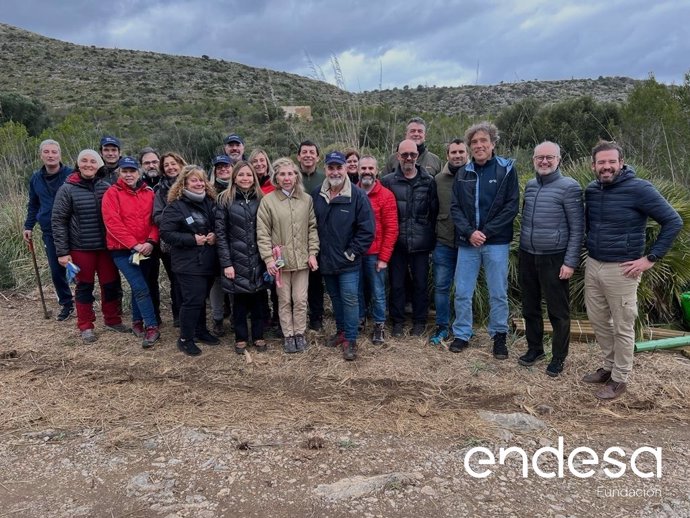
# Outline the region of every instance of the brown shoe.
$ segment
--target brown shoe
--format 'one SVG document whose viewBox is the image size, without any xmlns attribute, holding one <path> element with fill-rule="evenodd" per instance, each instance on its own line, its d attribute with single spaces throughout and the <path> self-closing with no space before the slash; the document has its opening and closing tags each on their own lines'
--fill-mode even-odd
<svg viewBox="0 0 690 518">
<path fill-rule="evenodd" d="M 611 371 L 608 371 L 600 367 L 597 371 L 586 375 L 582 379 L 582 381 L 588 383 L 592 383 L 596 384 L 601 383 L 606 383 L 610 380 L 611 376 Z"/>
<path fill-rule="evenodd" d="M 626 390 L 626 382 L 616 382 L 611 380 L 607 383 L 595 394 L 597 398 L 605 400 L 612 400 L 617 398 L 623 394 Z"/>
</svg>

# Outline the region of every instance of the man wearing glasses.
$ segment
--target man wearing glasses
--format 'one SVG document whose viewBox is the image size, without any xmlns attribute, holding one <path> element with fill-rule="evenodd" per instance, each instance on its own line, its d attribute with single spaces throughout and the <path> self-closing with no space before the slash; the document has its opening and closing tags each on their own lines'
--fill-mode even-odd
<svg viewBox="0 0 690 518">
<path fill-rule="evenodd" d="M 420 117 L 413 117 L 407 123 L 405 139 L 412 140 L 416 146 L 416 151 L 418 155 L 416 163 L 423 170 L 435 177 L 441 171 L 442 163 L 439 157 L 428 150 L 425 143 L 426 133 L 426 122 Z M 389 158 L 383 171 L 381 173 L 381 177 L 394 172 L 399 164 L 398 154 L 394 153 Z"/>
<path fill-rule="evenodd" d="M 457 172 L 452 194 L 451 211 L 459 246 L 455 276 L 455 310 L 456 316 L 453 326 L 454 340 L 449 348 L 451 352 L 458 353 L 467 347 L 472 334 L 473 315 L 472 311 L 473 295 L 480 269 L 483 265 L 488 289 L 490 310 L 487 330 L 493 341 L 493 355 L 498 360 L 508 359 L 508 350 L 506 344 L 509 311 L 507 292 L 507 283 L 510 245 L 513 237 L 513 221 L 518 212 L 519 188 L 517 173 L 512 160 L 493 154 L 498 137 L 498 130 L 492 123 L 484 121 L 470 127 L 465 134 L 465 140 L 472 154 L 472 160 Z"/>
<path fill-rule="evenodd" d="M 521 290 L 522 312 L 525 322 L 528 351 L 518 359 L 518 364 L 531 367 L 544 358 L 543 337 L 542 295 L 546 302 L 549 319 L 553 327 L 552 346 L 552 360 L 545 370 L 548 376 L 557 377 L 562 371 L 568 352 L 570 333 L 570 308 L 569 281 L 579 263 L 584 231 L 584 211 L 581 187 L 576 180 L 563 176 L 560 170 L 560 146 L 547 140 L 535 147 L 533 161 L 536 177 L 528 182 L 525 188 L 521 225 L 519 259 L 519 281 Z"/>
<path fill-rule="evenodd" d="M 154 148 L 146 147 L 140 151 L 139 160 L 142 166 L 142 180 L 148 185 L 153 188 L 160 182 L 160 155 Z"/>
<path fill-rule="evenodd" d="M 390 293 L 390 315 L 393 323 L 392 336 L 399 337 L 403 334 L 405 299 L 405 279 L 408 268 L 411 272 L 413 288 L 413 324 L 411 335 L 420 337 L 425 331 L 429 304 L 428 293 L 429 255 L 435 245 L 435 225 L 439 208 L 436 185 L 432 176 L 416 164 L 419 156 L 417 145 L 413 140 L 402 140 L 398 148 L 397 158 L 399 163 L 394 172 L 381 180 L 383 186 L 392 191 L 396 199 L 399 228 L 398 238 L 389 265 Z"/>
</svg>

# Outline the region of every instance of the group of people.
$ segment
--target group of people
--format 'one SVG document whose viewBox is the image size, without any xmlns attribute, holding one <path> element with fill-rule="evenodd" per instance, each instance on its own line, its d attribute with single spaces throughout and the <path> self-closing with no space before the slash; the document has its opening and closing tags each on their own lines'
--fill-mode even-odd
<svg viewBox="0 0 690 518">
<path fill-rule="evenodd" d="M 300 143 L 296 163 L 286 156 L 271 162 L 265 150 L 256 149 L 246 158 L 243 138 L 233 133 L 224 140 L 224 153 L 213 158 L 210 176 L 202 167 L 187 164 L 180 155 L 146 148 L 137 157 L 121 156 L 121 141 L 108 135 L 101 140 L 99 152 L 89 149 L 80 151 L 74 171 L 62 164 L 59 144 L 51 139 L 41 143 L 39 151 L 43 166 L 31 176 L 24 238 L 31 241 L 34 224 L 39 222 L 61 310 L 57 320 L 66 320 L 76 308 L 77 324 L 84 342 L 95 342 L 93 301 L 94 279 L 98 274 L 105 327 L 118 332 L 131 332 L 122 321 L 120 273 L 129 282 L 132 294 L 132 331 L 147 349 L 160 338 L 159 261 L 163 262 L 169 280 L 173 322 L 179 329 L 178 348 L 188 356 L 202 354 L 197 343 L 216 344 L 224 333 L 223 319 L 231 310 L 236 352 L 266 351 L 265 327 L 278 321 L 286 354 L 305 351 L 307 327 L 319 331 L 323 327 L 324 285 L 332 302 L 336 331 L 324 344 L 341 350 L 345 360 L 357 358 L 357 339 L 369 320 L 373 345 L 386 341 L 385 322 L 389 314 L 392 337 L 404 336 L 407 301 L 412 302 L 411 336 L 425 336 L 429 311 L 429 270 L 433 272 L 435 327 L 428 340 L 458 354 L 467 348 L 473 333 L 472 301 L 480 271 L 483 267 L 489 298 L 488 330 L 495 359 L 508 359 L 508 267 L 514 220 L 520 209 L 520 192 L 515 162 L 494 153 L 499 131 L 491 122 L 480 122 L 447 144 L 445 164 L 426 148 L 426 123 L 417 116 L 408 122 L 405 137 L 381 171 L 376 158 L 353 150 L 329 152 L 324 158 L 324 170 L 319 169 L 320 149 L 310 140 Z M 641 274 L 664 256 L 683 225 L 679 215 L 650 183 L 636 177 L 616 142 L 599 142 L 592 151 L 593 182 L 583 191 L 576 181 L 561 174 L 559 145 L 546 141 L 535 147 L 533 158 L 535 177 L 527 183 L 523 197 L 519 253 L 519 282 L 528 349 L 517 361 L 531 367 L 545 358 L 542 298 L 553 327 L 552 356 L 545 373 L 556 378 L 564 369 L 570 334 L 569 280 L 579 265 L 583 240 L 587 250 L 585 294 L 588 313 L 604 356 L 603 366 L 582 381 L 603 384 L 596 396 L 611 400 L 624 393 L 632 365 L 637 288 Z M 649 216 L 661 225 L 651 249 L 645 251 L 645 227 Z M 74 299 L 65 277 L 65 269 L 77 265 Z M 207 327 L 206 302 L 211 305 L 213 332 Z"/>
</svg>

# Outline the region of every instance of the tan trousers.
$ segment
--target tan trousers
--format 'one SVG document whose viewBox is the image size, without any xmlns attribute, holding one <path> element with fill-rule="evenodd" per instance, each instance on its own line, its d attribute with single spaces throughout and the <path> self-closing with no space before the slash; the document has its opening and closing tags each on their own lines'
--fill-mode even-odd
<svg viewBox="0 0 690 518">
<path fill-rule="evenodd" d="M 612 372 L 612 381 L 627 383 L 633 364 L 635 334 L 634 325 L 638 313 L 637 304 L 637 290 L 641 277 L 636 279 L 624 277 L 620 263 L 607 263 L 588 258 L 586 263 L 585 278 L 585 300 L 588 316 L 603 354 L 603 368 Z"/>
<path fill-rule="evenodd" d="M 307 318 L 307 309 L 309 269 L 293 271 L 281 271 L 282 286 L 276 289 L 279 303 L 279 317 L 282 330 L 284 336 L 289 337 L 305 333 Z"/>
</svg>

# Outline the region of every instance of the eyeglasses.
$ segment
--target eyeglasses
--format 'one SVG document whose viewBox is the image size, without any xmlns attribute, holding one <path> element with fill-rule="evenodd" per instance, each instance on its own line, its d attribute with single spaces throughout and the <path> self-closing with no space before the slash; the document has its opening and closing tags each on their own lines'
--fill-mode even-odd
<svg viewBox="0 0 690 518">
<path fill-rule="evenodd" d="M 539 162 L 546 160 L 548 162 L 552 162 L 558 158 L 560 158 L 558 156 L 550 155 L 539 155 L 533 157 L 534 161 Z"/>
<path fill-rule="evenodd" d="M 411 159 L 415 159 L 419 156 L 418 153 L 400 153 L 401 158 L 406 160 Z"/>
</svg>

